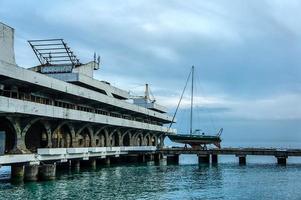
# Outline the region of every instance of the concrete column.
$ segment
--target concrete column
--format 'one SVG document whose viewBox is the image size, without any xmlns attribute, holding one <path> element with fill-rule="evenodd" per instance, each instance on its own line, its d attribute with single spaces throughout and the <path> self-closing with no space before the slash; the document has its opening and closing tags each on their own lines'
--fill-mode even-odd
<svg viewBox="0 0 301 200">
<path fill-rule="evenodd" d="M 96 169 L 97 165 L 96 159 L 90 159 L 90 164 L 91 168 Z"/>
<path fill-rule="evenodd" d="M 239 159 L 239 165 L 246 165 L 246 155 L 237 155 L 237 156 Z"/>
<path fill-rule="evenodd" d="M 23 181 L 24 175 L 24 165 L 22 164 L 15 164 L 11 166 L 11 180 L 14 181 Z"/>
<path fill-rule="evenodd" d="M 139 161 L 143 163 L 147 162 L 146 161 L 146 155 L 145 154 L 141 154 L 140 156 L 139 154 Z"/>
<path fill-rule="evenodd" d="M 277 158 L 277 163 L 280 165 L 286 165 L 287 161 L 287 157 L 283 156 L 279 157 L 275 157 Z"/>
<path fill-rule="evenodd" d="M 24 180 L 27 181 L 36 181 L 38 180 L 39 166 L 40 165 L 26 165 L 25 168 Z"/>
<path fill-rule="evenodd" d="M 54 180 L 56 175 L 56 165 L 54 164 L 45 164 L 40 166 L 40 170 L 39 172 L 41 180 Z"/>
<path fill-rule="evenodd" d="M 154 155 L 153 154 L 149 154 L 147 158 L 147 165 L 154 165 L 155 163 L 154 159 Z"/>
<path fill-rule="evenodd" d="M 209 164 L 210 162 L 210 155 L 209 154 L 207 155 L 198 155 L 198 163 L 201 164 Z"/>
<path fill-rule="evenodd" d="M 72 160 L 72 164 L 75 170 L 79 171 L 80 169 L 80 160 Z"/>
<path fill-rule="evenodd" d="M 216 154 L 211 154 L 211 163 L 213 164 L 217 164 L 218 162 L 218 155 Z"/>
<path fill-rule="evenodd" d="M 167 166 L 167 156 L 161 155 L 159 161 L 159 165 L 165 166 L 166 164 Z"/>
<path fill-rule="evenodd" d="M 170 164 L 168 163 L 174 164 L 178 164 L 179 162 L 179 154 L 173 154 L 175 155 L 171 155 L 167 156 L 167 163 Z"/>
<path fill-rule="evenodd" d="M 106 157 L 105 159 L 105 163 L 106 165 L 110 165 L 111 164 L 111 160 L 110 157 Z"/>
</svg>

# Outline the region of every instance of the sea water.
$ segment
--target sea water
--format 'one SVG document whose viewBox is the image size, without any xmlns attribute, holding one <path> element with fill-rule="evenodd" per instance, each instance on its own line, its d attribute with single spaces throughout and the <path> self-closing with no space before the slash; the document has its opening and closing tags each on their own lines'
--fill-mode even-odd
<svg viewBox="0 0 301 200">
<path fill-rule="evenodd" d="M 191 156 L 180 156 L 180 164 L 176 165 L 158 166 L 160 165 L 149 166 L 141 164 L 113 165 L 109 167 L 99 166 L 95 169 L 84 168 L 79 171 L 66 170 L 64 171 L 58 171 L 57 179 L 53 181 L 34 182 L 26 183 L 12 184 L 6 179 L 9 178 L 9 168 L 1 168 L 0 195 L 0 199 L 96 199 L 282 199 L 301 199 L 301 165 L 299 160 L 289 158 L 287 166 L 280 166 L 276 164 L 276 159 L 272 157 L 257 157 L 251 156 L 247 157 L 247 165 L 243 166 L 238 165 L 236 156 L 219 156 L 219 164 L 215 165 L 197 165 L 197 156 Z"/>
</svg>

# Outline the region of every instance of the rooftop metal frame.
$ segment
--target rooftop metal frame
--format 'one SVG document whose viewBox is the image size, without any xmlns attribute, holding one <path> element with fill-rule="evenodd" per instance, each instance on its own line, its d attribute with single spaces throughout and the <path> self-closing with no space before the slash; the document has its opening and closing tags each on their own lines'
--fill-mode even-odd
<svg viewBox="0 0 301 200">
<path fill-rule="evenodd" d="M 41 65 L 68 65 L 77 66 L 81 64 L 79 60 L 74 53 L 67 44 L 63 39 L 46 39 L 42 40 L 28 40 L 28 42 L 33 50 Z"/>
</svg>

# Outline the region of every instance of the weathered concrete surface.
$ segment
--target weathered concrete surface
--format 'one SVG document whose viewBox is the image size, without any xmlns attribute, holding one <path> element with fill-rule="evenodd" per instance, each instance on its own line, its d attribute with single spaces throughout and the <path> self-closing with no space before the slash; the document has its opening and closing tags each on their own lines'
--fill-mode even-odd
<svg viewBox="0 0 301 200">
<path fill-rule="evenodd" d="M 172 121 L 172 117 L 165 114 L 163 114 L 135 105 L 131 103 L 114 98 L 86 88 L 82 87 L 69 83 L 41 74 L 19 67 L 15 65 L 11 65 L 0 61 L 0 75 L 1 75 L 24 82 L 28 84 L 32 84 L 52 90 L 56 92 L 62 92 L 72 96 L 94 101 L 95 101 L 116 107 L 120 109 L 124 109 L 129 111 L 146 115 L 156 118 L 159 120 L 163 120 L 167 123 Z"/>
<path fill-rule="evenodd" d="M 54 180 L 56 175 L 56 165 L 54 164 L 45 164 L 40 166 L 39 175 L 41 179 L 42 180 Z"/>
<path fill-rule="evenodd" d="M 0 60 L 11 64 L 15 64 L 14 44 L 14 29 L 0 22 Z"/>
<path fill-rule="evenodd" d="M 133 128 L 148 130 L 163 132 L 167 132 L 169 128 L 161 126 L 131 120 L 120 118 L 104 115 L 75 110 L 49 105 L 41 104 L 33 102 L 16 99 L 8 98 L 9 97 L 0 96 L 0 112 L 9 113 L 27 114 L 52 118 L 65 119 L 72 120 L 89 122 L 105 124 L 111 125 L 118 126 Z M 175 132 L 175 129 L 169 129 L 169 132 Z"/>
</svg>

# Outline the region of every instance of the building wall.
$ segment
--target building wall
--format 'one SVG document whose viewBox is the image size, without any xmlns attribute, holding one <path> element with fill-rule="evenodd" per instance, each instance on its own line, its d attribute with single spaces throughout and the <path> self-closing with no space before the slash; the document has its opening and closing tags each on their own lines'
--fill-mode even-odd
<svg viewBox="0 0 301 200">
<path fill-rule="evenodd" d="M 0 22 L 0 60 L 1 60 L 8 63 L 15 64 L 14 44 L 14 29 Z"/>
</svg>

